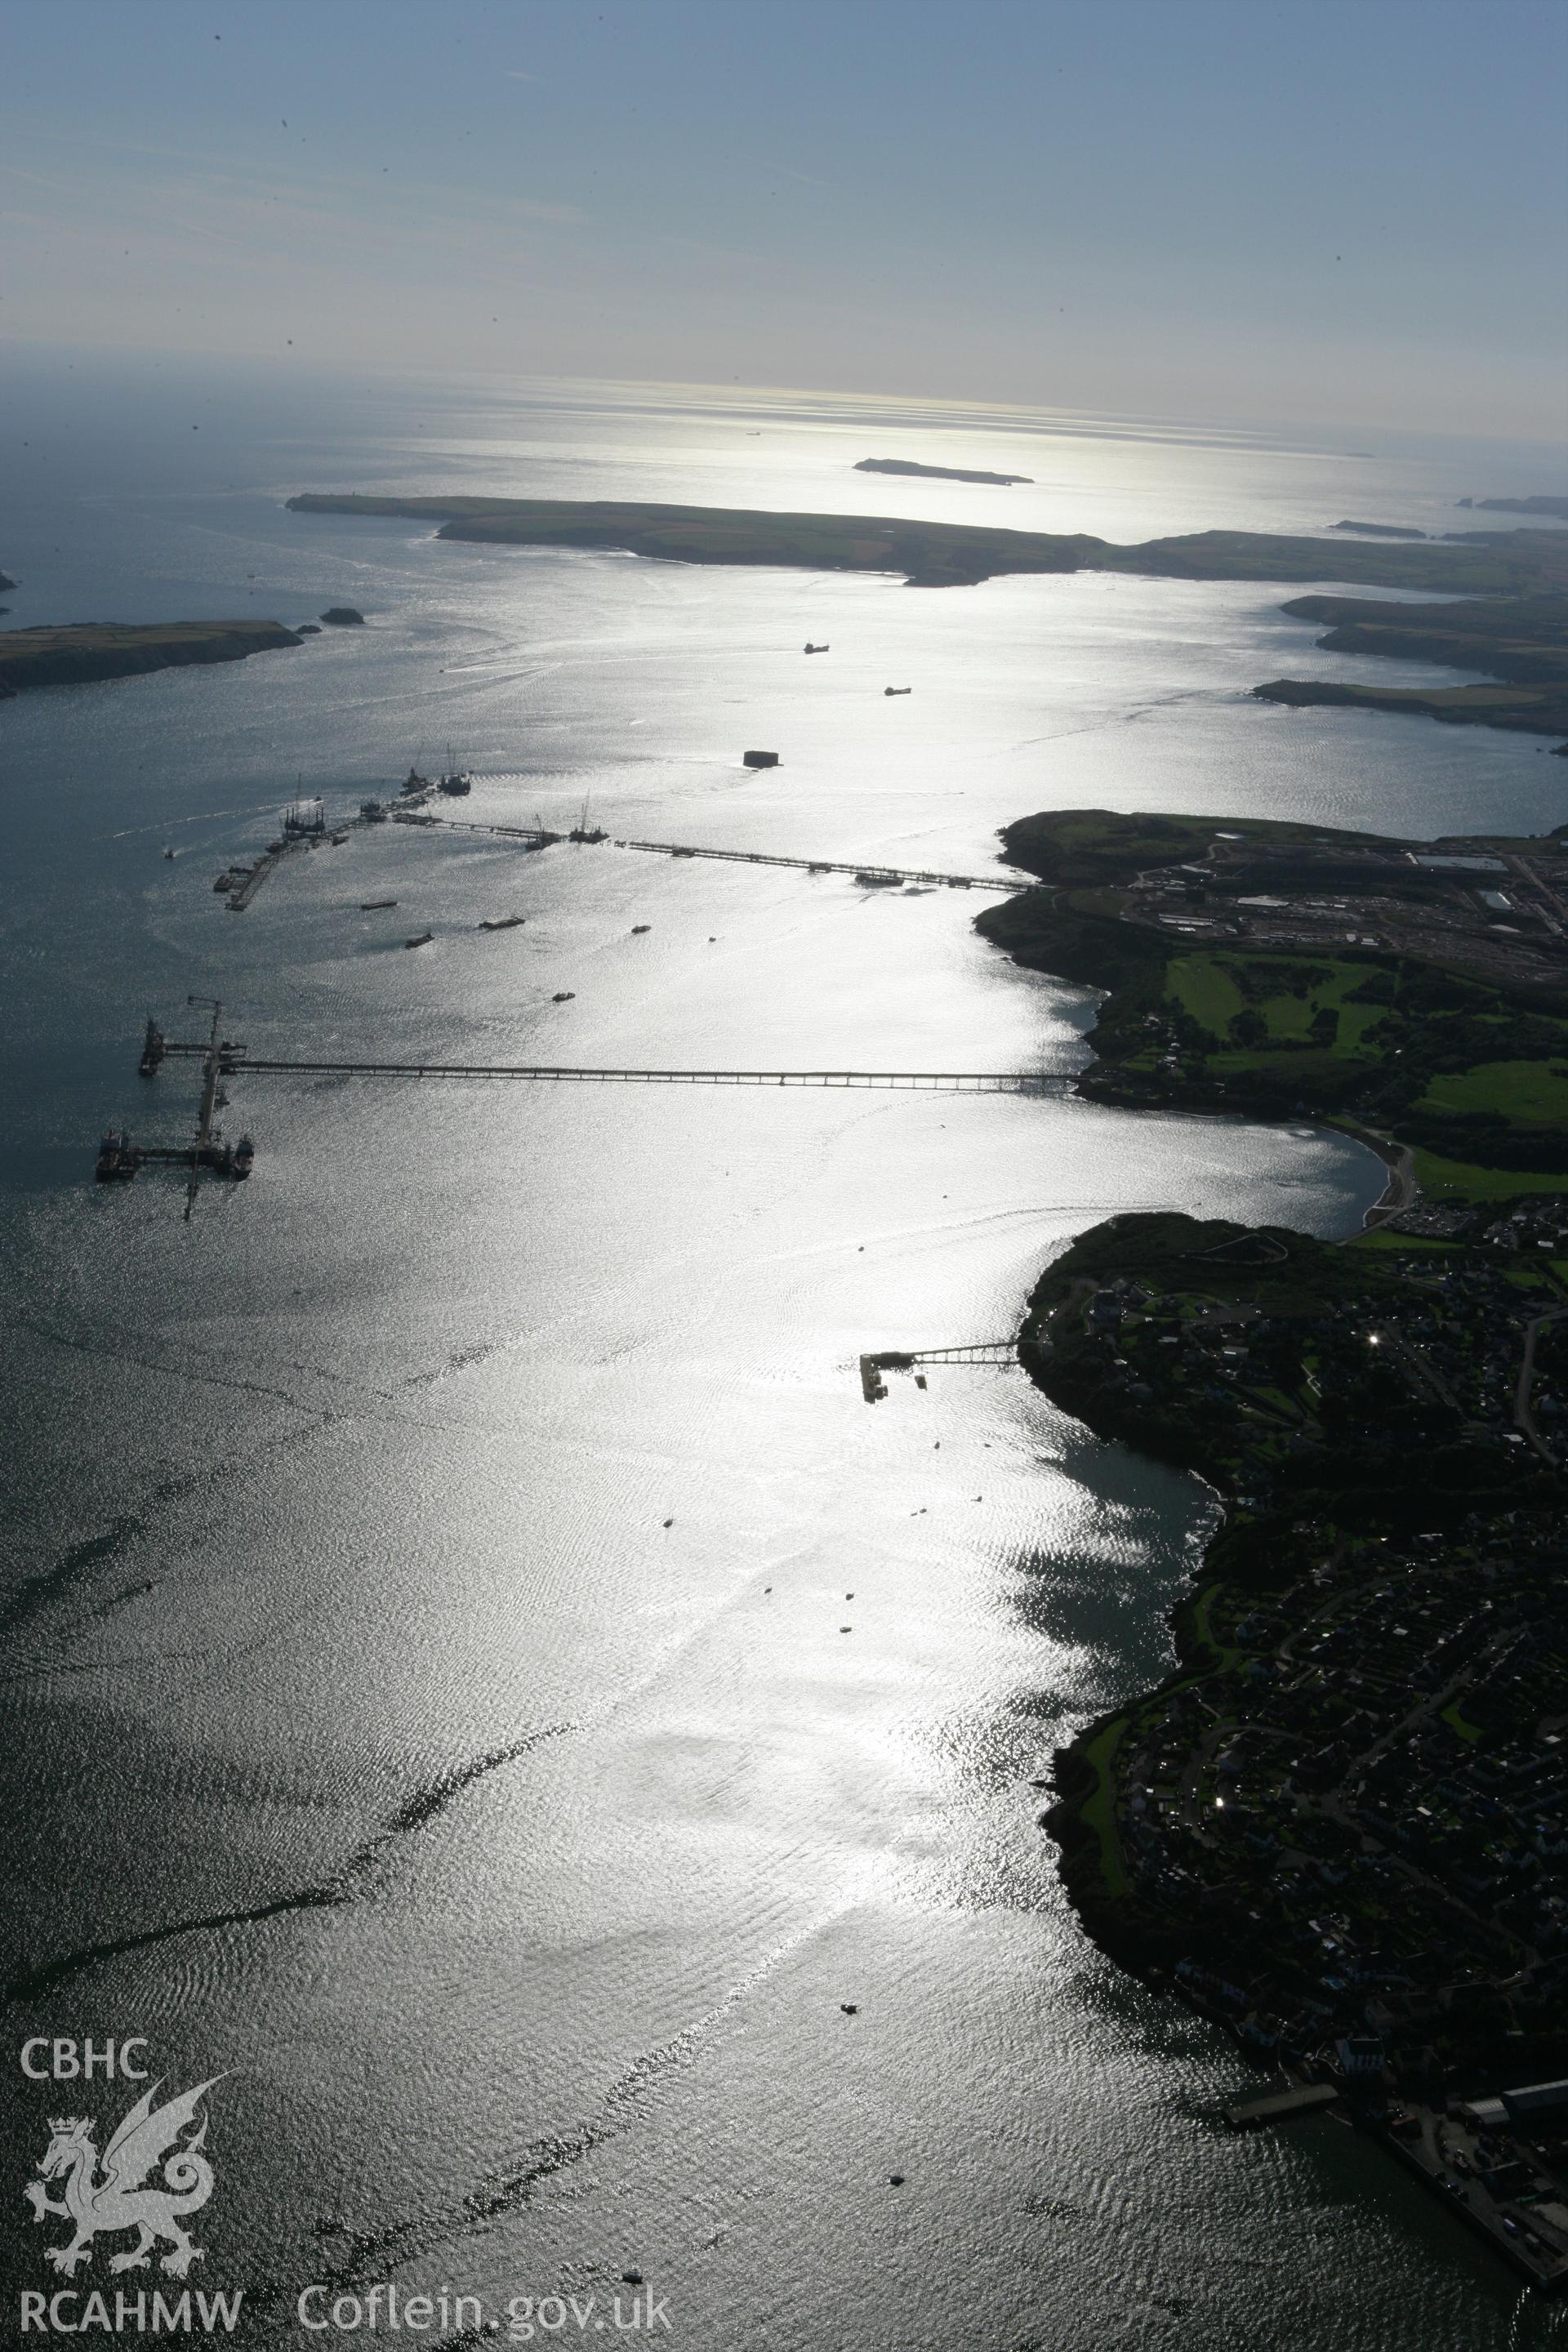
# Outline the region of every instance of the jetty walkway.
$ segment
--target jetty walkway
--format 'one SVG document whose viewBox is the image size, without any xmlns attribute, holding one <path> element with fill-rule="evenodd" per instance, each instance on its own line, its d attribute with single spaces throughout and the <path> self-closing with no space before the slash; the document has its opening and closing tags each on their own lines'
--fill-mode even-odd
<svg viewBox="0 0 1568 2352">
<path fill-rule="evenodd" d="M 644 1068 L 612 1066 L 466 1064 L 264 1057 L 237 1048 L 224 1055 L 222 1075 L 395 1077 L 532 1082 L 881 1089 L 973 1094 L 1037 1095 L 1055 1091 L 1070 1084 L 1069 1074 L 1054 1072 L 920 1072 Z M 166 1052 L 190 1051 L 171 1044 Z"/>
<path fill-rule="evenodd" d="M 566 840 L 584 845 L 607 845 L 619 849 L 663 856 L 675 859 L 700 858 L 800 870 L 814 874 L 847 874 L 875 887 L 906 884 L 995 891 L 1009 895 L 1052 887 L 1026 877 L 1001 875 L 981 876 L 890 866 L 872 860 L 842 861 L 668 842 L 648 841 L 578 833 L 567 835 L 541 827 L 529 828 L 442 818 L 434 821 L 434 829 L 461 831 L 518 840 L 537 850 Z"/>
</svg>

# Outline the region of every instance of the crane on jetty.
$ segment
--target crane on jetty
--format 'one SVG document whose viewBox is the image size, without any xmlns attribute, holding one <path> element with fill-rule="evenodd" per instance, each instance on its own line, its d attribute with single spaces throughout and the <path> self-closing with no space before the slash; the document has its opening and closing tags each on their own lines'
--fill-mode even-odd
<svg viewBox="0 0 1568 2352">
<path fill-rule="evenodd" d="M 193 994 L 187 1003 L 210 1007 L 212 1016 L 207 1039 L 192 1042 L 168 1040 L 149 1014 L 139 1066 L 139 1074 L 151 1078 L 167 1055 L 200 1059 L 203 1082 L 195 1136 L 191 1144 L 177 1146 L 135 1143 L 126 1130 L 109 1129 L 100 1142 L 95 1170 L 97 1181 L 129 1181 L 147 1161 L 188 1166 L 184 1222 L 192 1219 L 203 1170 L 233 1181 L 244 1181 L 251 1172 L 255 1149 L 247 1133 L 232 1145 L 225 1140 L 215 1120 L 220 1100 L 219 1082 L 237 1048 L 220 1037 L 222 1002 Z"/>
</svg>

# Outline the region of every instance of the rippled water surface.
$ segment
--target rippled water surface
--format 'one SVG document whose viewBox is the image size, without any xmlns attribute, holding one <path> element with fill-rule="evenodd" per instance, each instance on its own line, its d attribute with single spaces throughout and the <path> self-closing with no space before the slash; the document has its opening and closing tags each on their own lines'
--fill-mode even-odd
<svg viewBox="0 0 1568 2352">
<path fill-rule="evenodd" d="M 1166 1612 L 1209 1524 L 1197 1486 L 1087 1435 L 1008 1370 L 940 1370 L 868 1411 L 854 1370 L 860 1350 L 1005 1336 L 1049 1254 L 1104 1213 L 1162 1205 L 1347 1231 L 1382 1181 L 1367 1154 L 1311 1131 L 1121 1115 L 1058 1098 L 236 1080 L 228 1118 L 258 1139 L 251 1183 L 205 1192 L 188 1225 L 174 1176 L 95 1189 L 90 1148 L 106 1119 L 173 1139 L 195 1110 L 188 1067 L 133 1075 L 146 1011 L 189 1033 L 186 992 L 223 998 L 226 1034 L 276 1055 L 674 1066 L 1066 1069 L 1080 1060 L 1088 998 L 1014 969 L 972 932 L 976 896 L 863 892 L 846 877 L 384 828 L 288 863 L 239 919 L 210 889 L 229 855 L 264 843 L 298 780 L 339 808 L 451 751 L 480 776 L 462 816 L 511 824 L 592 815 L 616 835 L 991 873 L 1002 822 L 1064 803 L 1291 814 L 1408 831 L 1558 820 L 1563 775 L 1529 740 L 1255 704 L 1245 688 L 1278 673 L 1425 677 L 1319 655 L 1276 591 L 1079 576 L 916 593 L 891 582 L 436 544 L 422 526 L 287 515 L 297 488 L 463 488 L 943 516 L 1132 537 L 1210 525 L 1291 530 L 1360 513 L 1446 528 L 1458 494 L 1523 487 L 1431 451 L 1370 459 L 1171 427 L 600 387 L 241 388 L 147 373 L 116 388 L 38 377 L 14 404 L 33 483 L 0 562 L 21 581 L 9 620 L 364 610 L 368 626 L 237 666 L 26 697 L 0 713 L 11 814 L 4 1214 L 16 1486 L 6 1615 L 12 1720 L 7 1945 L 27 2031 L 145 2032 L 171 2081 L 214 2076 L 208 2280 L 275 2294 L 279 2330 L 310 2278 L 398 2278 L 484 2295 L 607 2293 L 634 2266 L 668 2299 L 673 2341 L 725 2347 L 1508 2346 L 1552 2340 L 1548 2322 L 1372 2151 L 1331 2124 L 1238 2141 L 1215 2126 L 1216 2102 L 1246 2072 L 1226 2042 L 1103 1963 L 1062 1903 L 1033 1786 L 1063 1736 L 1163 1666 Z M 1010 492 L 854 475 L 871 453 L 1034 474 Z M 56 2091 L 24 2099 L 7 2127 L 20 2180 Z M 34 2284 L 41 2231 L 13 2236 Z"/>
</svg>

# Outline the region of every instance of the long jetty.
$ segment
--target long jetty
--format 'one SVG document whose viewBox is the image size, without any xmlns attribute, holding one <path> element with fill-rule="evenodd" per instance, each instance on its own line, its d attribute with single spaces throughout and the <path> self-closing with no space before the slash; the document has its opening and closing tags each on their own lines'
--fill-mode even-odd
<svg viewBox="0 0 1568 2352">
<path fill-rule="evenodd" d="M 850 862 L 816 859 L 712 847 L 627 839 L 616 841 L 616 847 L 680 858 L 697 857 L 803 870 L 812 874 L 835 873 L 868 877 L 878 883 L 914 883 L 965 889 L 975 888 L 995 890 L 1009 894 L 1048 887 L 1040 883 L 1017 877 L 976 876 L 883 865 L 871 860 Z"/>
<path fill-rule="evenodd" d="M 434 830 L 460 832 L 519 843 L 525 850 L 537 851 L 563 843 L 595 846 L 606 844 L 619 849 L 678 859 L 697 858 L 803 871 L 813 875 L 847 874 L 874 888 L 908 885 L 994 891 L 1006 895 L 1049 889 L 1054 886 L 1025 876 L 961 874 L 943 870 L 906 867 L 868 859 L 844 861 L 669 842 L 625 839 L 581 825 L 570 831 L 435 816 L 427 812 L 427 791 L 389 806 L 383 814 L 393 822 Z M 231 911 L 243 912 L 269 877 L 293 850 L 311 845 L 322 834 L 310 838 L 292 838 L 282 847 L 264 853 L 249 869 L 238 868 L 241 877 L 226 900 Z M 369 821 L 360 814 L 337 820 L 329 837 L 335 839 L 365 828 Z"/>
<path fill-rule="evenodd" d="M 981 888 L 1012 895 L 1052 887 L 1023 876 L 981 876 L 898 866 L 872 860 L 841 861 L 684 844 L 603 836 L 617 848 L 679 859 L 699 858 L 794 869 L 815 874 L 833 873 L 868 877 L 877 885 L 911 883 L 965 889 Z M 468 820 L 437 819 L 440 828 L 521 840 L 531 848 L 543 848 L 564 839 L 598 845 L 587 834 L 564 835 L 546 829 L 489 824 Z"/>
<path fill-rule="evenodd" d="M 1054 1072 L 908 1072 L 647 1068 L 574 1066 L 511 1066 L 263 1057 L 236 1049 L 223 1056 L 222 1075 L 395 1077 L 532 1082 L 802 1087 L 1023 1095 L 1040 1094 L 1069 1084 L 1068 1074 Z M 165 1051 L 192 1051 L 171 1045 Z"/>
<path fill-rule="evenodd" d="M 145 1160 L 179 1160 L 191 1168 L 185 1217 L 191 1217 L 202 1168 L 241 1180 L 249 1174 L 254 1153 L 248 1135 L 235 1148 L 221 1142 L 214 1124 L 220 1079 L 237 1076 L 585 1084 L 665 1085 L 900 1091 L 941 1094 L 1038 1096 L 1070 1086 L 1070 1074 L 1052 1071 L 922 1071 L 693 1069 L 537 1064 L 508 1065 L 254 1055 L 239 1043 L 218 1037 L 221 1007 L 213 1000 L 192 996 L 188 1002 L 212 1005 L 211 1033 L 206 1041 L 169 1040 L 149 1015 L 139 1067 L 142 1076 L 152 1078 L 169 1056 L 200 1061 L 203 1087 L 196 1137 L 192 1146 L 138 1146 L 114 1129 L 103 1139 L 96 1171 L 100 1181 L 132 1177 Z M 917 1360 L 993 1361 L 1000 1342 L 984 1342 L 913 1358 L 885 1356 L 879 1361 L 901 1368 Z"/>
</svg>

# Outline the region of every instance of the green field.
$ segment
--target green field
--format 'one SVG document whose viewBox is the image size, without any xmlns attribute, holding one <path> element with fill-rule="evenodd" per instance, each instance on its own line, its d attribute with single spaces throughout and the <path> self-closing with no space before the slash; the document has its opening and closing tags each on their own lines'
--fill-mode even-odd
<svg viewBox="0 0 1568 2352">
<path fill-rule="evenodd" d="M 1331 1008 L 1340 1016 L 1335 1039 L 1316 1052 L 1339 1061 L 1373 1058 L 1362 1046 L 1366 1031 L 1386 1014 L 1386 1006 L 1352 1003 L 1346 1000 L 1369 977 L 1366 964 L 1328 958 L 1306 957 L 1289 959 L 1220 953 L 1197 953 L 1174 957 L 1168 970 L 1169 992 L 1194 1019 L 1224 1041 L 1234 1018 L 1249 1008 L 1265 1023 L 1268 1042 L 1250 1046 L 1226 1045 L 1210 1057 L 1215 1073 L 1274 1066 L 1282 1051 L 1289 1055 L 1291 1066 L 1308 1066 L 1313 1016 Z M 1299 993 L 1260 993 L 1274 973 L 1293 965 L 1309 964 L 1326 974 Z M 1249 991 L 1239 984 L 1238 973 L 1255 973 Z"/>
<path fill-rule="evenodd" d="M 1487 1063 L 1464 1072 L 1438 1074 L 1432 1079 L 1418 1108 L 1453 1113 L 1500 1112 L 1513 1121 L 1533 1124 L 1568 1126 L 1568 1067 L 1538 1060 Z"/>
<path fill-rule="evenodd" d="M 1416 1175 L 1423 1195 L 1432 1200 L 1501 1200 L 1523 1194 L 1568 1193 L 1568 1173 L 1542 1173 L 1489 1168 L 1446 1160 L 1418 1148 L 1412 1153 Z"/>
</svg>

